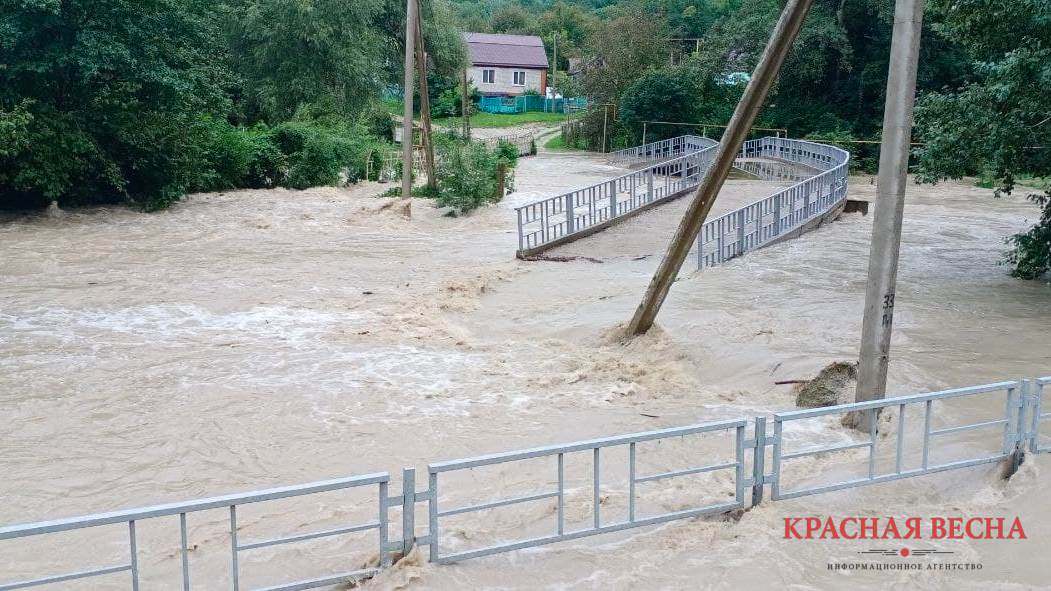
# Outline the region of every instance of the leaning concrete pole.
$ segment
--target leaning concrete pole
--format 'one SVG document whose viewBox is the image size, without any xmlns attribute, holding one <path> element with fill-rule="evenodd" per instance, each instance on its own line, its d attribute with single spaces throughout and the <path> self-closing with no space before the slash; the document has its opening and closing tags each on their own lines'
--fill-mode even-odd
<svg viewBox="0 0 1051 591">
<path fill-rule="evenodd" d="M 402 189 L 401 194 L 403 199 L 409 199 L 411 195 L 412 184 L 413 140 L 413 110 L 415 34 L 417 16 L 415 0 L 407 0 L 406 5 L 407 16 L 405 40 L 404 95 L 404 104 L 402 138 Z"/>
<path fill-rule="evenodd" d="M 918 60 L 925 0 L 897 0 L 894 21 L 878 176 L 878 193 L 873 224 L 861 342 L 856 401 L 864 401 L 885 398 L 897 275 L 911 136 Z"/>
<path fill-rule="evenodd" d="M 784 9 L 747 87 L 734 113 L 718 147 L 713 164 L 704 178 L 672 239 L 665 256 L 653 277 L 628 327 L 628 336 L 643 334 L 650 329 L 669 291 L 729 172 L 747 134 L 772 85 L 789 50 L 799 31 L 812 4 L 812 0 L 790 0 Z"/>
</svg>

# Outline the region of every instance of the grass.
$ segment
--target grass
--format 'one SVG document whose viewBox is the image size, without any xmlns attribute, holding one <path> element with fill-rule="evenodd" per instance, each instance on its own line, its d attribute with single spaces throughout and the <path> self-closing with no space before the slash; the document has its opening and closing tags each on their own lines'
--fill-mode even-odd
<svg viewBox="0 0 1051 591">
<path fill-rule="evenodd" d="M 496 114 L 480 112 L 473 115 L 470 120 L 472 128 L 492 128 L 511 127 L 533 123 L 547 123 L 556 124 L 564 122 L 567 118 L 565 114 L 559 113 L 532 112 L 512 114 Z M 460 117 L 451 117 L 447 118 L 435 119 L 434 123 L 442 126 L 459 128 L 462 124 Z"/>
<path fill-rule="evenodd" d="M 566 145 L 561 134 L 558 134 L 547 141 L 544 145 L 545 149 L 553 151 L 579 151 L 578 148 L 571 147 Z"/>
</svg>

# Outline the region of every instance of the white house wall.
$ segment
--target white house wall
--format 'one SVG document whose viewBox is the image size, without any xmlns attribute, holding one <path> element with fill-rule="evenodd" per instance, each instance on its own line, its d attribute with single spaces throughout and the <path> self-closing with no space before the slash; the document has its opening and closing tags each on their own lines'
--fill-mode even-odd
<svg viewBox="0 0 1051 591">
<path fill-rule="evenodd" d="M 503 94 L 516 95 L 521 94 L 528 90 L 532 90 L 542 94 L 541 83 L 544 70 L 534 69 L 499 67 L 484 67 L 474 66 L 469 69 L 469 77 L 472 84 L 484 94 Z M 513 71 L 526 71 L 526 86 L 517 86 L 513 84 Z M 495 80 L 492 84 L 483 83 L 482 69 L 495 69 Z"/>
</svg>

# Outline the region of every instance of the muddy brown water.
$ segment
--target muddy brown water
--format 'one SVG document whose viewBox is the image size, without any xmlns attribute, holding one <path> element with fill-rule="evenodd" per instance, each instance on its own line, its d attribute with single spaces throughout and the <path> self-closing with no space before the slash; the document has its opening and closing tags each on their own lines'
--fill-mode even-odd
<svg viewBox="0 0 1051 591">
<path fill-rule="evenodd" d="M 385 186 L 194 195 L 167 211 L 146 215 L 114 207 L 70 212 L 59 218 L 8 215 L 0 225 L 0 523 L 11 524 L 387 470 L 486 453 L 783 410 L 792 407 L 792 390 L 773 381 L 809 377 L 830 361 L 856 357 L 871 216 L 849 215 L 812 233 L 701 273 L 683 272 L 652 334 L 624 346 L 615 335 L 630 316 L 686 203 L 673 202 L 552 254 L 592 257 L 603 262 L 517 262 L 512 206 L 618 174 L 596 156 L 551 153 L 521 160 L 516 192 L 499 205 L 456 219 L 418 200 L 408 221 L 374 198 Z M 691 520 L 434 568 L 416 555 L 365 585 L 371 588 L 597 589 L 918 587 L 1035 588 L 1051 582 L 1051 567 L 1043 556 L 1051 537 L 1047 457 L 1031 458 L 1009 484 L 984 467 L 764 505 L 734 520 Z M 1024 228 L 1038 213 L 1018 197 L 995 200 L 988 191 L 954 183 L 909 188 L 890 390 L 906 393 L 1051 373 L 1051 286 L 1014 280 L 998 264 L 1004 236 Z M 931 541 L 958 562 L 981 562 L 981 572 L 835 573 L 827 562 L 854 559 L 863 542 L 783 541 L 783 516 L 1019 515 L 1030 538 L 1020 542 Z M 116 525 L 94 534 L 68 534 L 24 543 L 0 542 L 1 582 L 124 561 L 126 532 Z M 360 535 L 248 552 L 241 556 L 242 584 L 257 587 L 361 566 L 376 557 L 371 537 Z M 373 519 L 371 491 L 246 508 L 239 517 L 244 541 Z M 450 552 L 506 539 L 510 532 L 549 533 L 553 507 L 540 503 L 444 524 L 443 543 Z M 194 589 L 228 588 L 229 570 L 225 514 L 218 510 L 189 517 Z M 444 489 L 456 504 L 526 492 L 553 482 L 551 467 L 536 463 L 465 474 Z M 140 563 L 145 589 L 170 588 L 179 569 L 177 520 L 140 523 Z M 727 494 L 729 475 L 713 474 L 642 489 L 641 508 L 652 512 L 676 510 Z M 728 452 L 725 439 L 647 448 L 639 468 L 654 472 L 698 465 L 698 457 Z M 567 462 L 570 523 L 589 520 L 589 464 L 575 457 Z M 604 465 L 604 514 L 615 520 L 624 503 L 623 464 L 613 451 Z M 742 205 L 784 184 L 735 179 L 716 203 L 717 212 Z M 816 421 L 793 436 L 800 444 L 837 442 L 851 436 L 831 423 Z M 946 406 L 946 425 L 996 414 L 995 403 Z M 987 446 L 996 433 L 948 441 L 946 455 Z M 126 575 L 116 575 L 74 588 L 126 588 Z M 874 198 L 869 178 L 853 178 L 852 196 Z M 803 462 L 793 473 L 805 478 L 823 467 Z M 838 464 L 863 463 L 863 456 L 842 454 Z"/>
</svg>

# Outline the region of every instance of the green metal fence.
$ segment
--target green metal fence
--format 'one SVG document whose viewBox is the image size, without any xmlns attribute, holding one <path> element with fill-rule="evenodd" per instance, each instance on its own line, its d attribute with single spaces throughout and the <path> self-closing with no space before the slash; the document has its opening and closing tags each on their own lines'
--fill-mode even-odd
<svg viewBox="0 0 1051 591">
<path fill-rule="evenodd" d="M 587 103 L 584 97 L 550 99 L 537 95 L 523 95 L 515 97 L 483 97 L 477 105 L 482 112 L 501 114 L 512 114 L 530 112 L 574 112 L 585 108 Z"/>
</svg>

